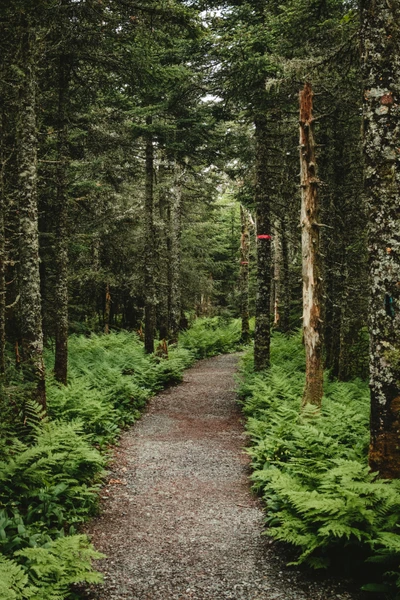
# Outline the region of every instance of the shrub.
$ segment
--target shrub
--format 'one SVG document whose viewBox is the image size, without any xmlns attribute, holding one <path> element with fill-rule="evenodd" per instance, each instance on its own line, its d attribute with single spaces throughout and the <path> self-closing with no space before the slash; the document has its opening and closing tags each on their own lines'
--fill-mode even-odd
<svg viewBox="0 0 400 600">
<path fill-rule="evenodd" d="M 204 358 L 218 354 L 236 351 L 240 345 L 241 329 L 241 323 L 240 319 L 230 320 L 226 320 L 219 317 L 198 319 L 194 321 L 190 329 L 180 334 L 179 339 L 180 347 L 190 350 L 196 358 Z"/>
</svg>

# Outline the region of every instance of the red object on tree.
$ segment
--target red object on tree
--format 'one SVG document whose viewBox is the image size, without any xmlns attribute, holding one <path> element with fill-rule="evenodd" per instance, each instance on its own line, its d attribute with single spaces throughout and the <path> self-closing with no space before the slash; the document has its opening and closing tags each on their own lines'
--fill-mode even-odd
<svg viewBox="0 0 400 600">
<path fill-rule="evenodd" d="M 260 234 L 262 235 L 257 235 L 257 238 L 260 239 L 271 240 L 272 238 L 272 236 L 267 234 Z"/>
</svg>

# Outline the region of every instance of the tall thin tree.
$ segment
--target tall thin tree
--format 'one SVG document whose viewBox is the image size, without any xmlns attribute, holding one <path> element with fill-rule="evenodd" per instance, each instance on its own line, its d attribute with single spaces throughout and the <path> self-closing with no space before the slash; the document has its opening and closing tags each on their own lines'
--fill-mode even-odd
<svg viewBox="0 0 400 600">
<path fill-rule="evenodd" d="M 58 153 L 56 203 L 55 209 L 57 218 L 56 231 L 56 243 L 55 254 L 57 273 L 57 278 L 55 286 L 55 323 L 56 333 L 54 374 L 57 380 L 66 385 L 67 381 L 68 359 L 68 208 L 67 179 L 68 153 L 68 127 L 67 114 L 70 68 L 67 55 L 63 53 L 59 56 L 58 91 Z"/>
<path fill-rule="evenodd" d="M 249 272 L 250 250 L 250 236 L 249 217 L 245 208 L 241 204 L 240 208 L 241 224 L 240 257 L 240 272 L 239 279 L 240 301 L 241 327 L 241 338 L 243 342 L 247 343 L 250 337 L 249 316 Z"/>
<path fill-rule="evenodd" d="M 256 210 L 257 245 L 257 284 L 255 336 L 254 345 L 254 359 L 255 369 L 259 371 L 268 368 L 270 363 L 270 315 L 271 263 L 271 246 L 269 180 L 267 167 L 268 161 L 268 124 L 266 112 L 260 110 L 255 119 L 256 165 L 255 198 Z"/>
<path fill-rule="evenodd" d="M 146 181 L 145 186 L 145 264 L 145 349 L 147 353 L 153 353 L 156 323 L 156 304 L 155 271 L 155 246 L 154 209 L 154 148 L 152 128 L 153 118 L 149 115 L 146 119 L 147 131 L 146 135 L 145 162 Z"/>
<path fill-rule="evenodd" d="M 34 28 L 30 25 L 28 16 L 21 15 L 20 67 L 22 75 L 18 111 L 17 136 L 18 184 L 18 202 L 20 230 L 19 258 L 20 256 L 19 274 L 21 331 L 23 355 L 23 366 L 27 379 L 33 383 L 36 397 L 42 406 L 46 409 L 45 371 L 43 359 L 43 341 L 40 286 L 37 190 L 37 141 L 36 118 L 37 56 L 36 52 L 37 34 Z"/>
<path fill-rule="evenodd" d="M 302 246 L 303 309 L 303 330 L 306 355 L 306 382 L 303 397 L 303 405 L 310 404 L 320 407 L 323 393 L 322 318 L 322 290 L 321 267 L 318 180 L 316 170 L 315 143 L 313 129 L 313 93 L 311 85 L 307 82 L 300 94 L 300 155 L 301 177 L 301 212 Z"/>
</svg>

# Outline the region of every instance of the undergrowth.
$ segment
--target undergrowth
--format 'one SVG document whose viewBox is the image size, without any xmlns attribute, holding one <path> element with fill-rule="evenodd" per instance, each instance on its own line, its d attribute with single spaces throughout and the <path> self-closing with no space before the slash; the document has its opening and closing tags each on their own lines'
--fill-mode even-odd
<svg viewBox="0 0 400 600">
<path fill-rule="evenodd" d="M 265 500 L 267 534 L 275 539 L 290 545 L 294 552 L 291 565 L 305 564 L 314 568 L 339 567 L 353 573 L 363 565 L 366 578 L 365 562 L 380 564 L 380 568 L 371 571 L 372 565 L 368 566 L 369 575 L 373 580 L 363 586 L 365 590 L 379 593 L 381 597 L 400 598 L 400 594 L 393 591 L 393 580 L 400 587 L 400 532 L 397 525 L 400 512 L 400 481 L 379 480 L 369 472 L 367 460 L 369 437 L 369 393 L 367 384 L 359 380 L 344 383 L 325 380 L 323 404 L 321 412 L 311 408 L 300 410 L 304 381 L 304 354 L 299 334 L 289 338 L 275 333 L 272 343 L 270 371 L 259 374 L 254 374 L 251 353 L 243 358 L 239 392 L 243 402 L 243 409 L 248 418 L 247 427 L 251 441 L 250 454 L 254 471 L 252 476 L 254 488 Z"/>
<path fill-rule="evenodd" d="M 9 372 L 7 385 L 3 385 L 0 396 L 1 421 L 0 429 L 0 600 L 59 600 L 75 598 L 70 584 L 81 582 L 97 583 L 102 578 L 91 566 L 92 559 L 100 557 L 84 535 L 79 535 L 79 525 L 96 513 L 99 489 L 106 465 L 108 447 L 115 442 L 122 428 L 133 423 L 140 415 L 148 399 L 163 387 L 181 381 L 184 370 L 197 359 L 232 350 L 238 347 L 240 336 L 240 321 L 225 322 L 217 318 L 196 320 L 191 329 L 181 334 L 179 345 L 170 347 L 167 359 L 146 355 L 139 337 L 135 333 L 121 332 L 107 335 L 71 336 L 69 343 L 69 365 L 68 386 L 61 386 L 52 378 L 51 369 L 54 359 L 49 351 L 46 357 L 48 374 L 47 381 L 48 414 L 45 418 L 39 405 L 30 399 L 18 372 Z"/>
</svg>

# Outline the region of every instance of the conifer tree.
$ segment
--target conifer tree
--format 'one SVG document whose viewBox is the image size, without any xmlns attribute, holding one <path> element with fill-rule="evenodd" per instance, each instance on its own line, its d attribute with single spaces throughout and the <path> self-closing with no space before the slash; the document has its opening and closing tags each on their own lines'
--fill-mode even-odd
<svg viewBox="0 0 400 600">
<path fill-rule="evenodd" d="M 399 361 L 395 359 L 399 352 L 400 328 L 400 193 L 399 142 L 400 120 L 398 105 L 400 101 L 400 5 L 397 0 L 388 3 L 383 0 L 366 0 L 363 5 L 362 24 L 362 38 L 364 65 L 364 131 L 365 191 L 367 198 L 369 222 L 370 315 L 369 319 L 370 341 L 371 436 L 369 459 L 371 468 L 385 478 L 400 478 L 400 448 L 399 439 L 400 417 L 400 380 Z"/>
<path fill-rule="evenodd" d="M 37 134 L 36 111 L 38 45 L 37 32 L 31 21 L 33 16 L 28 13 L 22 13 L 20 19 L 20 32 L 19 67 L 21 71 L 21 77 L 17 123 L 18 202 L 20 230 L 19 255 L 19 281 L 21 330 L 24 372 L 28 380 L 32 381 L 35 389 L 35 395 L 42 406 L 46 409 L 45 372 L 43 357 L 43 340 L 41 306 L 39 259 L 38 212 L 37 197 Z"/>
<path fill-rule="evenodd" d="M 240 283 L 240 302 L 241 324 L 241 338 L 244 343 L 248 343 L 250 337 L 249 316 L 249 273 L 250 251 L 250 230 L 249 217 L 245 208 L 241 204 L 240 208 L 241 224 L 240 257 Z"/>
</svg>

